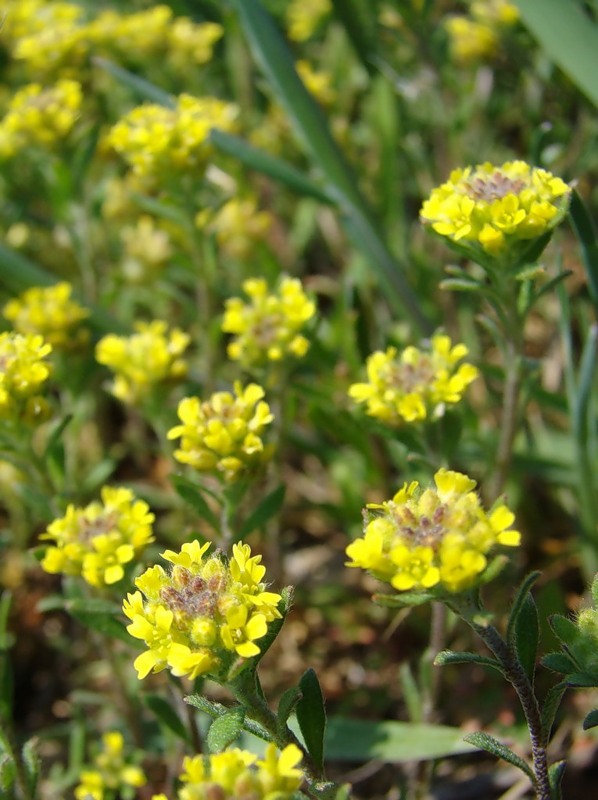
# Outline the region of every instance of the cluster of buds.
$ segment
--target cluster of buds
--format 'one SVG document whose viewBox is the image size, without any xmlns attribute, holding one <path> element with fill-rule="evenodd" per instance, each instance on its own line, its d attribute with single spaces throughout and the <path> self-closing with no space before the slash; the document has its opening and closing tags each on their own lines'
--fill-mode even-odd
<svg viewBox="0 0 598 800">
<path fill-rule="evenodd" d="M 8 422 L 37 422 L 45 420 L 50 413 L 48 403 L 40 393 L 52 370 L 46 359 L 52 350 L 51 345 L 45 341 L 41 335 L 2 332 L 0 336 L 0 420 Z"/>
<path fill-rule="evenodd" d="M 21 334 L 40 334 L 55 350 L 73 350 L 88 341 L 89 331 L 81 324 L 89 315 L 89 311 L 71 298 L 72 286 L 66 282 L 61 282 L 49 287 L 31 287 L 18 297 L 11 299 L 2 310 L 4 317 L 12 323 L 15 330 Z"/>
</svg>

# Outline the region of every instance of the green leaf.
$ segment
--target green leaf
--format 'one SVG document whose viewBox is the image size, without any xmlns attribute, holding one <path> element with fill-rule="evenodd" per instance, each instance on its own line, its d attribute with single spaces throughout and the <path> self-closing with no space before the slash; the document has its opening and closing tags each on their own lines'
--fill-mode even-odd
<svg viewBox="0 0 598 800">
<path fill-rule="evenodd" d="M 141 694 L 144 703 L 153 713 L 164 726 L 186 743 L 190 742 L 189 734 L 177 713 L 167 701 L 160 695 L 153 693 Z"/>
<path fill-rule="evenodd" d="M 539 619 L 536 604 L 531 594 L 527 595 L 516 618 L 515 629 L 515 648 L 518 658 L 530 681 L 533 686 L 539 639 Z"/>
<path fill-rule="evenodd" d="M 242 539 L 254 530 L 259 528 L 263 528 L 270 519 L 278 514 L 283 505 L 286 489 L 285 484 L 281 484 L 269 493 L 253 512 L 241 527 L 238 535 L 237 540 Z"/>
<path fill-rule="evenodd" d="M 434 665 L 441 666 L 453 664 L 471 663 L 490 668 L 495 669 L 502 673 L 502 667 L 496 659 L 471 652 L 458 652 L 445 650 L 438 653 L 434 660 Z"/>
<path fill-rule="evenodd" d="M 550 617 L 549 620 L 550 625 L 556 635 L 562 643 L 570 647 L 576 643 L 580 635 L 579 630 L 572 620 L 556 613 Z"/>
<path fill-rule="evenodd" d="M 598 687 L 598 677 L 592 674 L 584 672 L 574 672 L 566 675 L 565 680 L 568 686 L 572 688 L 583 688 Z"/>
<path fill-rule="evenodd" d="M 328 182 L 327 194 L 337 200 L 342 212 L 341 219 L 349 236 L 371 261 L 371 267 L 378 271 L 380 277 L 391 290 L 389 300 L 399 299 L 402 308 L 425 333 L 430 333 L 433 327 L 421 311 L 419 301 L 405 278 L 404 268 L 391 254 L 358 187 L 359 183 L 332 135 L 325 115 L 303 84 L 296 71 L 293 56 L 273 20 L 258 0 L 230 0 L 237 13 L 255 58 L 291 122 L 295 133 L 312 160 L 319 168 Z"/>
<path fill-rule="evenodd" d="M 365 69 L 373 76 L 376 72 L 374 64 L 379 50 L 379 44 L 377 36 L 377 27 L 376 4 L 369 0 L 336 0 L 333 4 L 333 13 L 344 27 L 351 42 Z"/>
<path fill-rule="evenodd" d="M 543 743 L 546 747 L 549 741 L 556 714 L 560 705 L 563 695 L 567 688 L 566 682 L 561 682 L 551 687 L 543 701 L 541 708 L 542 728 Z"/>
<path fill-rule="evenodd" d="M 583 729 L 586 730 L 598 726 L 598 709 L 595 709 L 587 714 L 583 722 Z"/>
<path fill-rule="evenodd" d="M 83 625 L 109 638 L 116 638 L 130 645 L 133 638 L 127 632 L 123 624 L 112 616 L 94 612 L 75 611 L 69 608 L 70 614 Z"/>
<path fill-rule="evenodd" d="M 405 662 L 400 665 L 399 672 L 402 694 L 407 708 L 409 720 L 414 723 L 418 723 L 422 721 L 423 717 L 423 701 L 422 694 L 408 662 Z"/>
<path fill-rule="evenodd" d="M 244 725 L 245 715 L 245 709 L 241 707 L 234 707 L 214 720 L 210 727 L 207 737 L 207 743 L 210 753 L 219 753 L 235 741 L 239 737 Z"/>
<path fill-rule="evenodd" d="M 288 719 L 295 709 L 296 705 L 302 696 L 300 688 L 296 687 L 291 687 L 284 692 L 279 700 L 277 712 L 277 723 L 279 730 L 284 729 Z"/>
<path fill-rule="evenodd" d="M 492 736 L 484 732 L 475 732 L 464 736 L 464 740 L 485 751 L 514 765 L 526 774 L 534 784 L 535 782 L 535 776 L 530 766 L 507 746 L 502 743 Z"/>
<path fill-rule="evenodd" d="M 513 648 L 516 644 L 517 628 L 517 621 L 526 602 L 526 600 L 533 585 L 537 580 L 541 573 L 537 570 L 527 575 L 523 580 L 518 588 L 514 598 L 509 617 L 507 629 L 507 641 Z"/>
<path fill-rule="evenodd" d="M 303 675 L 298 685 L 303 697 L 296 703 L 296 715 L 306 747 L 313 760 L 320 770 L 323 770 L 324 754 L 324 738 L 326 726 L 326 716 L 323 697 L 317 675 L 313 669 L 309 668 Z"/>
<path fill-rule="evenodd" d="M 436 599 L 436 595 L 425 592 L 402 592 L 395 595 L 377 594 L 373 594 L 372 600 L 376 603 L 383 606 L 391 608 L 399 608 L 419 606 Z"/>
<path fill-rule="evenodd" d="M 22 760 L 25 770 L 29 790 L 33 798 L 36 794 L 36 789 L 39 778 L 41 763 L 39 755 L 37 751 L 37 741 L 34 739 L 30 739 L 24 743 L 22 750 Z"/>
<path fill-rule="evenodd" d="M 214 129 L 210 133 L 210 140 L 218 149 L 232 156 L 249 168 L 257 171 L 270 177 L 301 195 L 311 197 L 327 205 L 334 205 L 335 201 L 325 190 L 310 180 L 301 172 L 285 161 L 255 147 L 239 137 Z"/>
<path fill-rule="evenodd" d="M 377 722 L 368 720 L 338 717 L 328 717 L 325 741 L 327 759 L 344 762 L 363 762 L 375 760 L 397 763 L 435 759 L 458 754 L 472 752 L 472 746 L 464 742 L 462 729 L 438 725 L 388 721 Z"/>
<path fill-rule="evenodd" d="M 171 475 L 171 481 L 177 493 L 198 515 L 202 519 L 208 522 L 215 530 L 219 530 L 220 524 L 218 518 L 209 506 L 202 493 L 201 489 L 194 483 L 188 479 L 180 475 Z"/>
<path fill-rule="evenodd" d="M 561 784 L 566 766 L 566 760 L 553 763 L 549 768 L 548 775 L 553 800 L 560 800 L 561 796 Z"/>
<path fill-rule="evenodd" d="M 576 671 L 577 667 L 573 661 L 564 653 L 550 653 L 543 656 L 541 660 L 542 665 L 551 670 L 559 673 L 568 674 Z"/>
<path fill-rule="evenodd" d="M 480 282 L 473 280 L 462 279 L 456 278 L 450 278 L 444 279 L 438 284 L 440 289 L 448 291 L 460 291 L 475 292 L 480 291 Z"/>
<path fill-rule="evenodd" d="M 581 5 L 570 0 L 516 0 L 524 23 L 545 50 L 548 55 L 594 104 L 598 106 L 598 75 L 595 68 L 595 57 L 598 50 L 598 27 L 582 9 Z"/>
<path fill-rule="evenodd" d="M 164 106 L 172 108 L 175 106 L 175 99 L 171 95 L 145 79 L 119 66 L 109 60 L 99 56 L 94 56 L 92 59 L 94 65 L 104 70 L 134 91 L 137 96 L 141 99 L 147 99 Z"/>
<path fill-rule="evenodd" d="M 13 759 L 9 754 L 0 755 L 0 789 L 5 792 L 8 792 L 14 784 L 16 773 L 16 767 Z"/>
</svg>

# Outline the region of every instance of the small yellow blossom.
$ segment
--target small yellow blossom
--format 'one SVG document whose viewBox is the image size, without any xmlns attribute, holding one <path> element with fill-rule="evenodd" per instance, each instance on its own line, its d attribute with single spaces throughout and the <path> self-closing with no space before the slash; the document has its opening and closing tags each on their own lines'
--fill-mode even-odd
<svg viewBox="0 0 598 800">
<path fill-rule="evenodd" d="M 288 35 L 291 40 L 300 42 L 309 39 L 317 29 L 322 19 L 330 13 L 332 9 L 331 0 L 291 0 L 286 12 L 286 17 L 288 29 Z"/>
<path fill-rule="evenodd" d="M 408 347 L 399 354 L 396 348 L 390 347 L 384 352 L 379 350 L 368 357 L 366 366 L 368 382 L 352 384 L 347 394 L 357 403 L 365 403 L 368 414 L 387 424 L 396 426 L 442 415 L 445 405 L 458 403 L 469 385 L 478 375 L 478 369 L 468 362 L 459 364 L 469 351 L 464 344 L 453 345 L 448 335 L 436 333 L 426 348 Z"/>
<path fill-rule="evenodd" d="M 189 64 L 204 64 L 211 60 L 215 43 L 223 36 L 223 27 L 217 23 L 207 22 L 199 25 L 186 17 L 176 17 L 167 31 L 168 39 L 169 61 L 174 65 L 187 70 L 189 69 Z"/>
<path fill-rule="evenodd" d="M 489 60 L 495 57 L 499 48 L 499 37 L 495 29 L 487 24 L 461 15 L 455 15 L 447 18 L 443 23 L 448 35 L 450 51 L 453 58 L 458 64 L 467 64 L 484 60 Z"/>
<path fill-rule="evenodd" d="M 168 331 L 167 322 L 156 320 L 149 323 L 141 322 L 135 325 L 137 332 L 128 338 L 111 334 L 101 338 L 96 347 L 96 358 L 98 362 L 110 368 L 116 375 L 110 389 L 112 394 L 124 402 L 133 403 L 145 398 L 153 388 L 159 384 L 181 380 L 187 374 L 187 366 L 182 356 L 190 341 L 190 336 L 177 328 Z"/>
<path fill-rule="evenodd" d="M 197 98 L 187 95 L 180 95 L 174 108 L 148 104 L 133 109 L 110 130 L 105 143 L 122 156 L 137 175 L 150 178 L 184 173 L 192 169 L 195 174 L 205 168 L 214 150 L 208 138 L 213 128 L 231 132 L 236 128 L 237 107 L 212 97 Z"/>
<path fill-rule="evenodd" d="M 88 338 L 88 331 L 80 324 L 90 315 L 88 311 L 71 298 L 72 286 L 65 281 L 48 287 L 31 287 L 20 296 L 9 301 L 2 310 L 4 317 L 12 323 L 16 331 L 22 334 L 40 334 L 56 349 L 71 350 L 86 342 Z"/>
<path fill-rule="evenodd" d="M 0 336 L 0 420 L 11 421 L 40 421 L 47 418 L 49 411 L 48 403 L 39 393 L 50 374 L 50 366 L 45 359 L 53 349 L 40 335 L 3 332 Z"/>
<path fill-rule="evenodd" d="M 74 792 L 76 800 L 102 800 L 106 797 L 112 797 L 116 791 L 129 787 L 138 788 L 145 785 L 146 781 L 145 775 L 140 767 L 133 764 L 127 764 L 124 757 L 124 740 L 122 734 L 117 731 L 112 731 L 102 735 L 102 749 L 95 757 L 93 765 L 95 769 L 84 769 L 80 774 L 79 783 Z"/>
<path fill-rule="evenodd" d="M 432 191 L 431 195 L 423 204 L 420 214 L 422 222 L 455 246 L 467 250 L 471 258 L 489 256 L 499 260 L 516 257 L 523 245 L 550 232 L 563 218 L 567 211 L 571 188 L 559 178 L 544 169 L 532 167 L 522 161 L 512 161 L 497 167 L 488 162 L 477 166 L 453 171 L 448 181 Z"/>
<path fill-rule="evenodd" d="M 309 61 L 301 60 L 296 63 L 296 68 L 299 76 L 310 93 L 324 106 L 330 106 L 334 101 L 336 97 L 336 93 L 331 86 L 331 77 L 329 73 L 314 70 Z"/>
<path fill-rule="evenodd" d="M 153 515 L 144 501 L 136 500 L 130 490 L 124 488 L 104 487 L 101 492 L 102 502 L 93 502 L 84 508 L 77 508 L 73 505 L 68 506 L 64 517 L 54 520 L 39 539 L 54 541 L 54 546 L 48 547 L 41 563 L 42 568 L 49 573 L 61 573 L 67 575 L 80 575 L 92 586 L 99 587 L 116 583 L 124 577 L 126 565 L 139 556 L 147 544 L 153 541 L 152 529 Z"/>
<path fill-rule="evenodd" d="M 315 303 L 306 296 L 299 280 L 285 276 L 280 279 L 276 292 L 269 292 L 267 282 L 261 278 L 248 279 L 243 284 L 243 290 L 250 299 L 248 303 L 237 297 L 227 299 L 222 329 L 226 333 L 234 334 L 234 338 L 228 346 L 227 351 L 230 358 L 239 361 L 246 367 L 255 367 L 271 362 L 278 362 L 288 356 L 302 358 L 309 348 L 309 341 L 300 333 L 316 311 Z"/>
<path fill-rule="evenodd" d="M 502 26 L 511 26 L 518 22 L 520 18 L 520 13 L 518 7 L 509 0 L 474 0 L 471 4 L 471 13 L 474 18 L 491 24 Z"/>
<path fill-rule="evenodd" d="M 77 81 L 64 79 L 57 82 L 55 86 L 45 88 L 38 84 L 29 84 L 15 94 L 10 103 L 6 114 L 0 123 L 0 157 L 9 158 L 30 147 L 39 147 L 46 148 L 62 143 L 73 127 L 79 116 L 83 98 L 81 85 Z"/>
<path fill-rule="evenodd" d="M 203 674 L 219 675 L 225 673 L 237 657 L 248 658 L 260 654 L 259 642 L 267 633 L 269 622 L 281 617 L 278 608 L 281 596 L 267 590 L 266 584 L 255 580 L 256 576 L 264 577 L 265 569 L 260 564 L 261 556 L 252 556 L 248 545 L 234 544 L 232 557 L 227 563 L 219 553 L 203 558 L 210 545 L 194 541 L 183 545 L 179 552 L 165 551 L 161 556 L 172 565 L 169 573 L 158 565 L 147 570 L 135 582 L 140 591 L 128 595 L 122 609 L 131 622 L 127 629 L 131 635 L 144 641 L 148 649 L 135 660 L 139 679 L 168 668 L 177 676 L 187 675 L 192 679 Z"/>
<path fill-rule="evenodd" d="M 256 200 L 252 198 L 232 198 L 227 201 L 213 214 L 202 211 L 196 216 L 196 225 L 210 233 L 214 233 L 219 246 L 222 251 L 233 258 L 242 259 L 247 257 L 257 242 L 264 239 L 272 224 L 272 215 L 266 211 L 258 211 Z"/>
<path fill-rule="evenodd" d="M 350 560 L 346 566 L 366 569 L 379 580 L 389 583 L 398 591 L 427 590 L 439 585 L 451 592 L 459 592 L 472 586 L 487 566 L 487 556 L 496 545 L 519 546 L 520 534 L 511 528 L 515 516 L 505 505 L 499 504 L 489 512 L 484 511 L 475 489 L 476 483 L 464 474 L 440 468 L 435 477 L 435 488 L 423 489 L 416 480 L 404 485 L 392 499 L 381 504 L 370 504 L 365 515 L 364 536 L 351 543 L 346 550 Z"/>
<path fill-rule="evenodd" d="M 261 437 L 267 427 L 274 419 L 269 406 L 263 399 L 265 393 L 262 387 L 252 382 L 244 388 L 240 382 L 234 382 L 234 394 L 226 391 L 215 392 L 207 401 L 202 401 L 197 397 L 185 397 L 178 406 L 178 415 L 182 423 L 168 431 L 168 439 L 181 438 L 180 449 L 176 450 L 174 456 L 180 463 L 187 464 L 202 472 L 213 472 L 223 476 L 228 483 L 242 477 L 248 470 L 262 464 L 270 458 L 272 451 L 270 447 L 265 446 Z"/>
</svg>

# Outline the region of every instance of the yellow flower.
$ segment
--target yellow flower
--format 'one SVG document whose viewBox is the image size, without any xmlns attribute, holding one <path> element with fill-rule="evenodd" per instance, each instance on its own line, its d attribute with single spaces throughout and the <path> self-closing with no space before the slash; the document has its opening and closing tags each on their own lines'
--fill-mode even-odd
<svg viewBox="0 0 598 800">
<path fill-rule="evenodd" d="M 272 216 L 269 212 L 257 210 L 257 201 L 252 198 L 233 198 L 225 202 L 213 215 L 202 210 L 196 217 L 196 223 L 198 227 L 205 229 L 208 233 L 214 233 L 218 244 L 222 251 L 231 257 L 239 259 L 247 257 L 256 243 L 264 239 L 272 223 Z"/>
<path fill-rule="evenodd" d="M 329 73 L 314 70 L 310 63 L 306 60 L 300 60 L 295 65 L 299 76 L 310 93 L 324 106 L 329 106 L 334 102 L 336 95 L 331 86 L 331 77 Z"/>
<path fill-rule="evenodd" d="M 509 0 L 475 0 L 471 4 L 471 13 L 473 17 L 481 21 L 496 25 L 508 26 L 513 25 L 519 20 L 520 16 L 519 10 L 517 6 Z"/>
<path fill-rule="evenodd" d="M 365 403 L 368 414 L 387 424 L 395 426 L 424 420 L 430 416 L 437 417 L 443 413 L 445 405 L 459 403 L 468 385 L 478 376 L 478 370 L 469 363 L 459 363 L 469 352 L 464 344 L 453 345 L 448 336 L 436 333 L 427 348 L 408 347 L 399 354 L 395 347 L 389 347 L 385 352 L 377 351 L 368 358 L 366 366 L 368 383 L 357 383 L 350 386 L 348 394 L 356 403 Z"/>
<path fill-rule="evenodd" d="M 116 375 L 111 387 L 112 394 L 124 402 L 134 403 L 147 397 L 153 387 L 159 384 L 181 380 L 187 374 L 187 366 L 182 356 L 190 341 L 190 337 L 179 329 L 175 328 L 168 332 L 167 322 L 156 320 L 149 323 L 141 322 L 136 324 L 137 333 L 129 337 L 125 337 L 109 334 L 99 341 L 96 348 L 96 358 L 98 362 L 109 367 Z"/>
<path fill-rule="evenodd" d="M 147 104 L 133 109 L 112 128 L 107 137 L 106 144 L 122 156 L 137 175 L 150 178 L 171 177 L 173 173 L 180 175 L 191 170 L 197 174 L 206 167 L 214 149 L 208 138 L 212 128 L 230 132 L 236 129 L 237 107 L 212 97 L 197 98 L 182 94 L 177 100 L 175 108 L 166 108 L 162 106 Z"/>
<path fill-rule="evenodd" d="M 350 560 L 346 566 L 366 569 L 379 579 L 390 584 L 399 591 L 426 590 L 440 585 L 450 592 L 459 592 L 474 585 L 487 566 L 487 555 L 497 545 L 513 547 L 519 545 L 520 533 L 511 528 L 515 516 L 505 505 L 499 504 L 489 512 L 485 512 L 475 491 L 475 482 L 462 473 L 440 469 L 435 476 L 435 488 L 422 489 L 417 481 L 404 485 L 392 499 L 381 504 L 369 504 L 365 517 L 364 536 L 351 543 L 346 550 Z"/>
<path fill-rule="evenodd" d="M 11 421 L 39 421 L 47 418 L 49 410 L 46 400 L 38 394 L 49 376 L 51 369 L 46 360 L 52 349 L 51 345 L 45 341 L 41 335 L 1 332 L 0 337 L 0 420 Z"/>
<path fill-rule="evenodd" d="M 324 17 L 329 14 L 332 9 L 332 5 L 330 0 L 291 0 L 286 12 L 286 16 L 289 38 L 294 41 L 305 41 L 311 37 Z"/>
<path fill-rule="evenodd" d="M 258 760 L 254 754 L 235 748 L 205 757 L 199 756 L 185 758 L 183 764 L 184 770 L 179 779 L 185 785 L 178 793 L 179 800 L 198 800 L 198 798 L 211 797 L 234 800 L 249 798 L 253 800 L 291 800 L 303 782 L 303 773 L 297 767 L 303 756 L 297 745 L 289 744 L 280 753 L 271 742 L 266 748 L 264 760 Z"/>
<path fill-rule="evenodd" d="M 239 361 L 247 368 L 280 361 L 288 356 L 299 358 L 305 355 L 309 347 L 309 341 L 300 333 L 316 312 L 315 303 L 306 296 L 299 280 L 284 275 L 280 281 L 276 291 L 269 294 L 267 282 L 259 277 L 244 281 L 243 290 L 250 299 L 248 303 L 237 297 L 227 299 L 222 329 L 226 333 L 234 334 L 234 338 L 228 346 L 227 351 L 230 358 Z"/>
<path fill-rule="evenodd" d="M 17 92 L 9 104 L 7 113 L 0 123 L 0 156 L 6 158 L 14 156 L 29 147 L 39 147 L 46 148 L 62 143 L 73 127 L 79 116 L 83 98 L 82 87 L 77 81 L 64 79 L 59 81 L 52 87 L 44 88 L 39 84 L 30 84 Z"/>
<path fill-rule="evenodd" d="M 497 167 L 488 162 L 477 166 L 454 170 L 448 182 L 433 190 L 429 198 L 423 204 L 420 214 L 422 222 L 444 238 L 457 249 L 484 264 L 488 263 L 488 256 L 499 262 L 516 262 L 528 247 L 529 240 L 536 239 L 550 232 L 563 218 L 567 211 L 571 188 L 560 179 L 544 169 L 532 167 L 522 161 L 512 161 Z"/>
<path fill-rule="evenodd" d="M 498 53 L 499 38 L 494 28 L 487 24 L 459 15 L 455 15 L 447 18 L 443 23 L 448 35 L 450 51 L 453 58 L 458 64 L 467 64 L 478 61 L 491 59 Z"/>
<path fill-rule="evenodd" d="M 9 301 L 2 310 L 4 317 L 12 323 L 16 331 L 22 334 L 41 334 L 53 348 L 70 350 L 87 341 L 89 332 L 80 325 L 88 316 L 90 312 L 71 299 L 72 286 L 65 281 L 48 287 L 31 287 L 20 296 Z"/>
<path fill-rule="evenodd" d="M 137 788 L 146 784 L 146 778 L 141 768 L 133 764 L 127 764 L 124 755 L 124 740 L 122 734 L 117 731 L 111 731 L 102 735 L 102 748 L 94 760 L 94 770 L 83 770 L 79 777 L 80 784 L 75 788 L 75 796 L 77 800 L 103 800 L 106 791 L 110 797 L 116 791 L 129 787 Z"/>
<path fill-rule="evenodd" d="M 262 464 L 270 458 L 272 449 L 264 445 L 261 436 L 273 419 L 269 405 L 262 399 L 266 393 L 259 385 L 252 383 L 244 388 L 240 382 L 234 382 L 234 395 L 225 391 L 215 393 L 205 402 L 196 397 L 183 398 L 178 407 L 178 415 L 182 423 L 168 431 L 168 439 L 181 438 L 180 448 L 175 451 L 174 457 L 181 463 L 188 464 L 201 472 L 214 472 L 230 482 L 242 477 L 247 471 Z"/>
<path fill-rule="evenodd" d="M 94 502 L 82 509 L 69 504 L 64 517 L 54 520 L 39 539 L 54 541 L 54 546 L 48 547 L 41 565 L 46 572 L 70 575 L 81 575 L 89 585 L 98 587 L 115 583 L 124 578 L 124 566 L 134 560 L 153 539 L 152 530 L 153 515 L 144 501 L 135 500 L 132 492 L 126 488 L 104 487 L 101 493 L 102 502 Z"/>
<path fill-rule="evenodd" d="M 253 579 L 258 575 L 264 577 L 263 567 L 258 567 L 261 557 L 251 557 L 249 545 L 234 545 L 232 561 L 226 562 L 219 553 L 203 558 L 210 545 L 194 541 L 183 545 L 180 552 L 166 551 L 161 556 L 172 565 L 169 573 L 158 565 L 149 569 L 135 581 L 141 591 L 128 595 L 122 609 L 131 622 L 127 629 L 131 635 L 144 641 L 148 649 L 136 659 L 135 664 L 140 679 L 153 672 L 168 668 L 177 676 L 188 676 L 193 679 L 203 674 L 224 675 L 237 656 L 248 658 L 260 654 L 259 642 L 267 633 L 268 623 L 281 616 L 277 606 L 281 599 L 280 595 L 267 591 L 265 583 Z"/>
</svg>

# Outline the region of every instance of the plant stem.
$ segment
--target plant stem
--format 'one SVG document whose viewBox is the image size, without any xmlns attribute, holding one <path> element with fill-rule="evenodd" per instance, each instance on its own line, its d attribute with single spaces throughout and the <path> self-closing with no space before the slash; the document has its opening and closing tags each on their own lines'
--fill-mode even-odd
<svg viewBox="0 0 598 800">
<path fill-rule="evenodd" d="M 463 602 L 454 604 L 453 608 L 470 626 L 492 652 L 501 665 L 506 678 L 516 691 L 525 715 L 530 735 L 532 754 L 532 764 L 535 777 L 535 789 L 538 800 L 551 800 L 552 796 L 548 774 L 548 765 L 546 749 L 543 742 L 542 722 L 540 708 L 531 683 L 515 652 L 501 636 L 493 625 L 482 625 L 475 621 L 475 609 L 474 605 Z"/>
<path fill-rule="evenodd" d="M 490 496 L 493 501 L 501 494 L 505 484 L 512 459 L 513 445 L 517 429 L 519 397 L 521 384 L 521 362 L 518 344 L 514 338 L 509 337 L 506 343 L 505 354 L 505 379 L 502 398 L 502 408 L 499 443 L 497 449 L 495 470 L 490 483 Z"/>
</svg>

